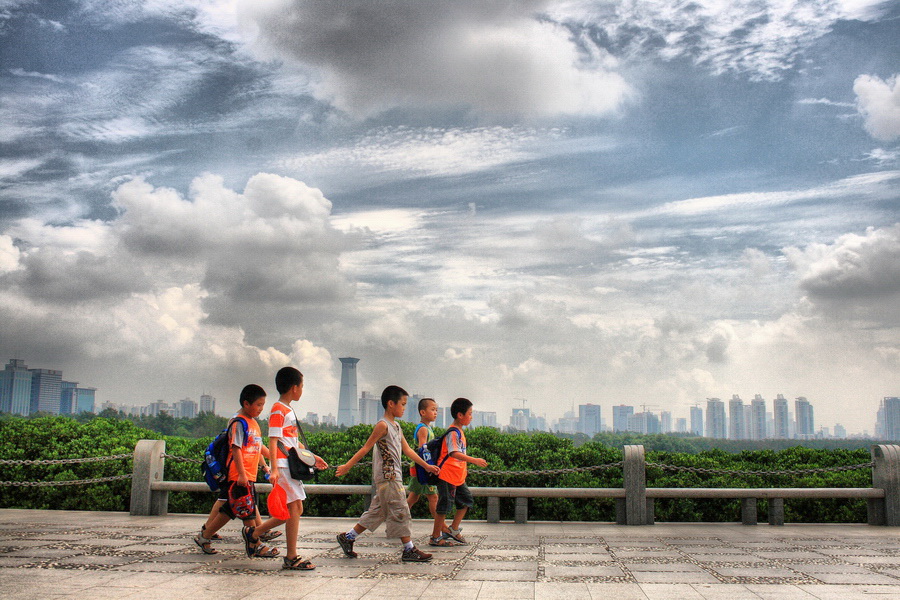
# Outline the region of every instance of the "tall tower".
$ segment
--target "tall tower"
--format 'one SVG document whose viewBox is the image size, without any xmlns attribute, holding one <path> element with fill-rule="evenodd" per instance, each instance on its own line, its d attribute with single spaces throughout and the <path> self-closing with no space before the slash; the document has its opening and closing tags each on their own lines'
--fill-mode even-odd
<svg viewBox="0 0 900 600">
<path fill-rule="evenodd" d="M 337 421 L 337 425 L 350 426 L 354 425 L 359 412 L 358 399 L 356 366 L 360 359 L 350 357 L 338 358 L 342 364 L 339 401 Z"/>
<path fill-rule="evenodd" d="M 718 398 L 707 398 L 706 425 L 706 436 L 711 438 L 722 439 L 727 439 L 727 427 L 724 402 Z"/>
</svg>

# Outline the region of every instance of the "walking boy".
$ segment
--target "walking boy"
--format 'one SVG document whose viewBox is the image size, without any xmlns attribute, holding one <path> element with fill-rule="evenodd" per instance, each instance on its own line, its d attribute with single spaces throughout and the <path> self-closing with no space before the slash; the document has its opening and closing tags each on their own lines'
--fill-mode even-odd
<svg viewBox="0 0 900 600">
<path fill-rule="evenodd" d="M 430 425 L 436 420 L 438 407 L 436 401 L 431 398 L 423 398 L 419 401 L 418 410 L 421 420 L 414 430 L 413 438 L 417 449 L 435 438 L 434 432 Z M 426 495 L 432 519 L 437 518 L 436 509 L 438 499 L 436 486 L 420 483 L 416 475 L 416 466 L 411 466 L 410 471 L 412 476 L 408 490 L 407 503 L 411 510 L 422 495 Z"/>
<path fill-rule="evenodd" d="M 254 525 L 256 516 L 255 507 L 258 503 L 250 478 L 256 479 L 260 455 L 264 452 L 260 428 L 256 419 L 262 412 L 265 406 L 266 394 L 262 387 L 254 384 L 244 386 L 239 398 L 240 410 L 229 426 L 229 437 L 231 456 L 228 462 L 228 475 L 226 484 L 221 487 L 220 499 L 227 500 L 220 507 L 218 513 L 214 518 L 194 540 L 204 553 L 211 554 L 216 552 L 211 547 L 211 541 L 221 527 L 237 516 L 237 512 L 241 512 L 245 527 Z M 278 549 L 269 548 L 257 538 L 244 536 L 245 548 L 248 556 L 269 558 L 278 556 Z M 256 529 L 257 536 L 266 533 L 282 521 L 269 519 Z M 247 426 L 247 434 L 245 437 L 243 425 L 238 420 L 243 420 Z M 248 492 L 237 497 L 237 490 Z M 252 508 L 247 509 L 252 501 Z"/>
<path fill-rule="evenodd" d="M 433 555 L 421 551 L 412 544 L 410 526 L 411 516 L 406 500 L 402 480 L 401 453 L 432 473 L 438 474 L 441 470 L 434 465 L 429 465 L 410 448 L 396 419 L 404 414 L 409 394 L 400 387 L 392 385 L 384 389 L 381 399 L 385 411 L 382 419 L 374 427 L 369 439 L 349 461 L 337 468 L 337 475 L 341 477 L 374 448 L 373 459 L 373 481 L 375 491 L 368 510 L 361 516 L 357 524 L 350 531 L 337 535 L 337 540 L 346 556 L 353 558 L 358 556 L 353 547 L 356 537 L 367 529 L 374 530 L 386 521 L 386 536 L 399 537 L 403 545 L 401 559 L 405 562 L 428 562 Z"/>
<path fill-rule="evenodd" d="M 473 414 L 473 403 L 465 398 L 458 398 L 452 403 L 450 411 L 454 421 L 448 429 L 443 441 L 437 463 L 442 466 L 437 485 L 438 494 L 437 513 L 431 538 L 428 544 L 439 546 L 449 537 L 460 543 L 467 543 L 460 532 L 460 524 L 467 511 L 474 503 L 473 497 L 465 482 L 467 474 L 467 464 L 471 463 L 477 466 L 487 467 L 486 459 L 468 456 L 465 436 L 461 428 L 471 423 Z M 450 528 L 445 525 L 446 515 L 451 508 L 451 504 L 455 504 L 456 512 Z"/>
<path fill-rule="evenodd" d="M 275 458 L 272 462 L 270 480 L 273 486 L 278 486 L 284 491 L 289 517 L 285 523 L 287 554 L 283 559 L 282 569 L 295 570 L 312 570 L 316 567 L 308 560 L 303 560 L 298 556 L 297 547 L 299 528 L 299 519 L 303 512 L 303 501 L 307 496 L 302 482 L 294 479 L 290 475 L 286 451 L 292 448 L 300 449 L 304 446 L 298 441 L 298 426 L 295 414 L 289 403 L 299 400 L 303 391 L 303 374 L 295 368 L 289 366 L 281 369 L 276 373 L 275 382 L 280 398 L 272 407 L 269 422 L 269 447 Z M 320 457 L 316 455 L 316 469 L 327 469 L 329 465 Z M 251 537 L 255 535 L 256 527 L 245 528 L 245 535 Z"/>
</svg>

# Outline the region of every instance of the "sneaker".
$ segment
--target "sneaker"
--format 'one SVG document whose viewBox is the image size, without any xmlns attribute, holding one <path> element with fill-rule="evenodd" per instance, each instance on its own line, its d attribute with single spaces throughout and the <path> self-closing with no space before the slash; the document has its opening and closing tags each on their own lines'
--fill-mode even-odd
<svg viewBox="0 0 900 600">
<path fill-rule="evenodd" d="M 462 544 L 466 544 L 467 543 L 465 539 L 461 533 L 462 528 L 454 529 L 450 528 L 449 533 L 446 532 L 443 534 Z"/>
<path fill-rule="evenodd" d="M 346 535 L 346 533 L 341 533 L 336 538 L 339 544 L 345 555 L 351 558 L 357 558 L 358 554 L 353 551 L 354 540 L 350 540 Z"/>
<path fill-rule="evenodd" d="M 402 553 L 401 560 L 404 562 L 429 562 L 432 558 L 432 554 L 423 552 L 414 546 L 408 550 L 404 549 Z"/>
</svg>

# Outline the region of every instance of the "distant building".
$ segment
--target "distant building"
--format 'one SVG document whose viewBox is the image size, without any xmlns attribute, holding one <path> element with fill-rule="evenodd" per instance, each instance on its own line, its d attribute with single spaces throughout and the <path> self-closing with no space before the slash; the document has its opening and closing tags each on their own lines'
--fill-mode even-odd
<svg viewBox="0 0 900 600">
<path fill-rule="evenodd" d="M 365 424 L 374 424 L 378 422 L 384 414 L 384 410 L 381 405 L 380 397 L 373 396 L 370 392 L 363 391 L 358 400 L 360 419 L 360 423 Z M 407 414 L 411 403 L 411 399 L 407 406 Z M 404 420 L 408 420 L 405 413 Z"/>
<path fill-rule="evenodd" d="M 813 408 L 807 398 L 801 396 L 795 399 L 796 421 L 796 434 L 799 439 L 808 439 L 815 436 Z"/>
<path fill-rule="evenodd" d="M 0 374 L 0 412 L 9 413 L 25 416 L 29 415 L 31 411 L 31 394 L 33 374 L 25 364 L 24 360 L 16 359 L 11 359 Z"/>
<path fill-rule="evenodd" d="M 749 439 L 754 440 L 762 440 L 767 438 L 767 420 L 765 400 L 758 394 L 756 394 L 750 405 L 749 434 Z"/>
<path fill-rule="evenodd" d="M 834 428 L 834 437 L 840 439 L 847 439 L 847 432 L 845 427 L 840 424 L 836 424 Z"/>
<path fill-rule="evenodd" d="M 727 427 L 724 402 L 718 398 L 707 398 L 706 421 L 706 436 L 711 438 L 720 439 L 727 439 Z"/>
<path fill-rule="evenodd" d="M 688 433 L 687 419 L 682 417 L 676 419 L 675 432 L 678 433 Z"/>
<path fill-rule="evenodd" d="M 39 412 L 53 414 L 59 414 L 60 410 L 62 371 L 50 369 L 31 369 L 32 375 L 31 398 L 31 413 Z"/>
<path fill-rule="evenodd" d="M 703 416 L 703 410 L 698 406 L 692 406 L 690 409 L 690 433 L 701 437 L 704 435 Z"/>
<path fill-rule="evenodd" d="M 876 426 L 876 438 L 886 441 L 893 441 L 900 440 L 900 398 L 896 397 L 884 397 L 881 401 L 877 415 Z"/>
<path fill-rule="evenodd" d="M 744 405 L 739 395 L 735 394 L 729 402 L 729 439 L 742 440 L 747 438 L 747 430 L 745 416 Z"/>
<path fill-rule="evenodd" d="M 189 398 L 185 398 L 173 404 L 175 405 L 172 408 L 172 416 L 179 418 L 186 418 L 191 419 L 196 417 L 198 413 L 198 403 L 193 401 Z"/>
<path fill-rule="evenodd" d="M 78 387 L 75 391 L 75 413 L 91 413 L 95 412 L 96 392 L 96 388 L 86 387 Z"/>
<path fill-rule="evenodd" d="M 790 425 L 791 421 L 788 408 L 788 401 L 782 394 L 778 394 L 776 398 L 773 402 L 773 419 L 774 427 L 773 436 L 777 439 L 787 439 L 791 438 Z"/>
<path fill-rule="evenodd" d="M 61 386 L 59 414 L 64 415 L 73 414 L 75 411 L 76 398 L 77 382 L 61 381 L 60 386 Z"/>
<path fill-rule="evenodd" d="M 554 430 L 559 433 L 566 434 L 574 434 L 578 432 L 579 420 L 574 416 L 574 412 L 570 410 L 565 413 L 563 417 L 557 420 Z"/>
<path fill-rule="evenodd" d="M 670 411 L 662 411 L 659 416 L 660 422 L 660 433 L 672 433 L 672 415 Z"/>
<path fill-rule="evenodd" d="M 603 422 L 601 412 L 601 406 L 589 403 L 578 406 L 579 414 L 578 420 L 580 432 L 592 437 L 603 429 Z"/>
<path fill-rule="evenodd" d="M 519 431 L 528 431 L 530 423 L 530 409 L 523 407 L 519 408 L 513 408 L 512 411 L 509 426 L 512 429 Z"/>
<path fill-rule="evenodd" d="M 625 405 L 612 406 L 613 416 L 613 432 L 619 432 L 630 431 L 628 423 L 629 421 L 629 417 L 634 414 L 634 406 Z"/>
<path fill-rule="evenodd" d="M 199 410 L 200 412 L 211 413 L 215 413 L 216 403 L 216 399 L 212 395 L 208 394 L 202 394 L 200 397 Z"/>
<path fill-rule="evenodd" d="M 471 427 L 490 427 L 498 430 L 497 413 L 492 411 L 473 411 L 473 419 L 471 423 Z"/>
<path fill-rule="evenodd" d="M 335 416 L 330 413 L 322 417 L 321 424 L 328 426 L 337 426 L 337 420 Z"/>
<path fill-rule="evenodd" d="M 646 411 L 628 416 L 628 431 L 644 434 L 659 434 L 661 431 L 660 416 L 650 412 Z"/>
<path fill-rule="evenodd" d="M 342 365 L 337 420 L 338 424 L 344 426 L 350 426 L 355 425 L 359 416 L 357 381 L 357 363 L 361 360 L 357 358 L 347 357 L 339 359 Z"/>
<path fill-rule="evenodd" d="M 311 425 L 319 425 L 319 417 L 318 413 L 312 412 L 307 412 L 304 421 L 305 422 Z"/>
</svg>

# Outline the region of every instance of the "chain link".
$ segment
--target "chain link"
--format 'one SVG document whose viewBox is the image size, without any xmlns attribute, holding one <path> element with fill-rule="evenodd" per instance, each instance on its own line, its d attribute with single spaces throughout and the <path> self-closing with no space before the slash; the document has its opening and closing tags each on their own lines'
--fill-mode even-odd
<svg viewBox="0 0 900 600">
<path fill-rule="evenodd" d="M 88 479 L 76 480 L 52 481 L 30 482 L 0 481 L 0 487 L 47 487 L 64 486 L 81 485 L 106 482 L 125 480 L 131 480 L 132 474 L 121 475 Z"/>
<path fill-rule="evenodd" d="M 469 471 L 468 475 L 519 476 L 548 475 L 579 473 L 588 472 L 623 467 L 623 461 L 611 463 L 584 467 L 576 467 L 555 469 L 533 470 L 521 470 L 517 471 L 509 470 L 495 470 L 481 469 Z"/>
<path fill-rule="evenodd" d="M 133 454 L 130 453 L 108 456 L 89 457 L 83 458 L 59 459 L 37 460 L 22 460 L 0 459 L 0 465 L 46 465 L 90 463 L 132 458 Z"/>
<path fill-rule="evenodd" d="M 203 464 L 205 460 L 199 459 L 189 458 L 172 455 L 166 453 L 162 453 L 160 458 L 170 459 L 176 462 L 179 462 L 195 464 Z"/>
<path fill-rule="evenodd" d="M 832 472 L 842 472 L 870 468 L 874 466 L 874 462 L 863 463 L 852 465 L 790 470 L 741 470 L 721 469 L 668 465 L 657 463 L 647 462 L 646 467 L 656 467 L 665 470 L 703 474 L 742 475 L 801 475 Z"/>
</svg>

